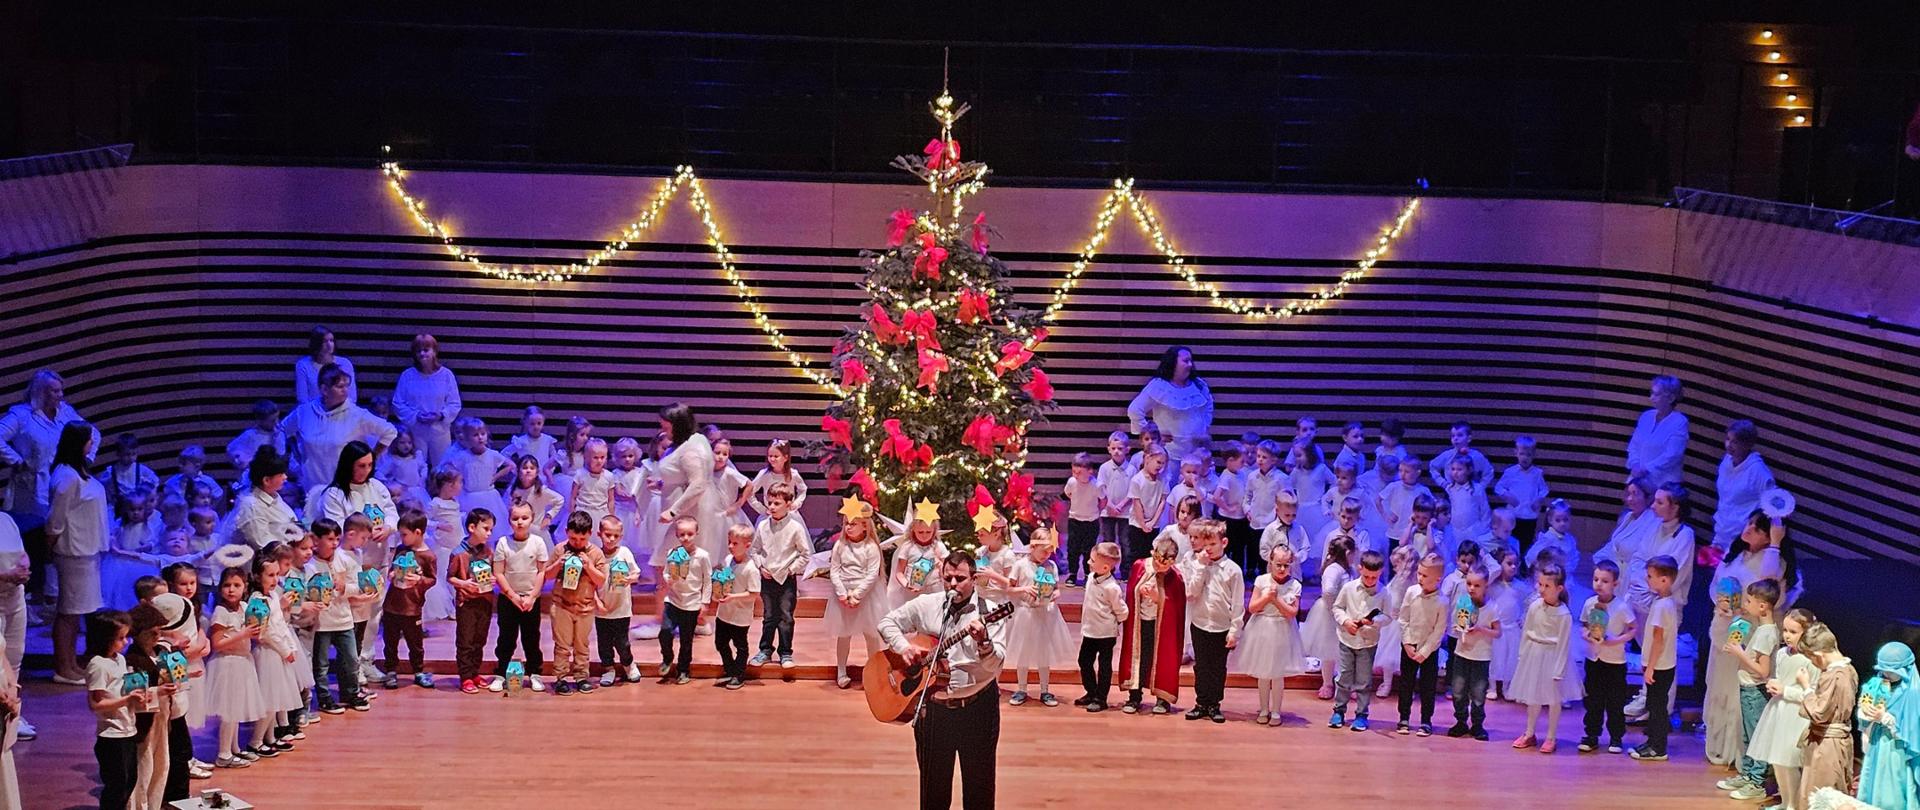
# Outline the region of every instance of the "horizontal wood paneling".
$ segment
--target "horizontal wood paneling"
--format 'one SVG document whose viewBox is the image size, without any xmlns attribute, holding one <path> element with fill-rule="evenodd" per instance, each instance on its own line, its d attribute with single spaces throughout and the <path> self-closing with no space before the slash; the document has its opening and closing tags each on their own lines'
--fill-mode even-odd
<svg viewBox="0 0 1920 810">
<path fill-rule="evenodd" d="M 1696 281 L 1685 269 L 1610 266 L 1543 243 L 1534 262 L 1525 245 L 1506 245 L 1502 262 L 1447 258 L 1486 255 L 1463 220 L 1417 219 L 1420 247 L 1384 264 L 1327 314 L 1258 326 L 1206 306 L 1149 254 L 1107 255 L 1086 276 L 1044 352 L 1061 404 L 1035 436 L 1033 467 L 1045 483 L 1063 477 L 1072 452 L 1099 449 L 1167 343 L 1192 344 L 1218 401 L 1215 437 L 1290 435 L 1295 416 L 1316 415 L 1328 450 L 1342 421 L 1400 416 L 1423 456 L 1441 448 L 1448 422 L 1465 417 L 1496 464 L 1510 464 L 1512 436 L 1533 434 L 1555 490 L 1576 502 L 1589 547 L 1603 539 L 1617 508 L 1625 441 L 1656 372 L 1685 378 L 1695 435 L 1686 462 L 1705 528 L 1721 431 L 1731 419 L 1754 418 L 1763 430 L 1762 453 L 1803 505 L 1796 536 L 1814 554 L 1918 561 L 1920 433 L 1909 416 L 1920 401 L 1920 333 L 1801 306 L 1792 307 Z M 34 367 L 53 366 L 67 374 L 71 401 L 106 431 L 138 430 L 163 469 L 181 444 L 200 441 L 215 453 L 243 426 L 254 398 L 291 399 L 290 368 L 312 323 L 328 323 L 361 371 L 362 399 L 391 390 L 413 332 L 435 332 L 469 406 L 504 441 L 524 404 L 540 403 L 553 421 L 585 413 L 606 437 L 650 434 L 659 404 L 683 399 L 735 437 L 744 469 L 754 469 L 768 437 L 814 437 L 825 396 L 768 350 L 703 246 L 669 233 L 576 282 L 532 290 L 465 272 L 425 239 L 378 230 L 230 229 L 300 216 L 297 200 L 281 215 L 202 216 L 197 228 L 141 233 L 136 214 L 122 215 L 121 234 L 0 266 L 0 296 L 10 303 L 0 331 L 0 385 L 13 392 Z M 861 304 L 857 249 L 836 243 L 759 241 L 733 246 L 767 308 L 798 349 L 821 360 Z M 1204 234 L 1187 247 L 1198 273 L 1246 297 L 1276 297 L 1311 288 L 1349 265 L 1315 246 L 1298 255 Z M 1006 252 L 1022 300 L 1042 303 L 1072 256 L 1015 245 Z M 572 238 L 474 239 L 500 261 L 561 262 L 591 243 Z M 1544 202 L 1543 227 L 1581 206 Z M 1352 242 L 1378 223 L 1345 215 Z M 1160 212 L 1176 231 L 1184 213 L 1177 198 Z M 842 220 L 846 202 L 819 219 Z"/>
</svg>

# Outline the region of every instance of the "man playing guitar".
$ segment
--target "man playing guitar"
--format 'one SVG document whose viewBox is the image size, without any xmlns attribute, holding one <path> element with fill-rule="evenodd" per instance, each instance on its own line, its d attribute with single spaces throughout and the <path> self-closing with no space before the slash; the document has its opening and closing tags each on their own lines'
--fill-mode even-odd
<svg viewBox="0 0 1920 810">
<path fill-rule="evenodd" d="M 919 595 L 888 614 L 877 629 L 887 645 L 911 664 L 918 664 L 928 653 L 911 644 L 912 637 L 926 633 L 940 639 L 962 631 L 966 637 L 949 647 L 941 660 L 932 663 L 933 684 L 915 721 L 916 756 L 920 775 L 920 807 L 926 810 L 949 808 L 956 755 L 961 769 L 963 807 L 969 810 L 994 808 L 997 749 L 1000 725 L 997 680 L 1006 652 L 1004 628 L 981 622 L 982 611 L 975 594 L 976 559 L 967 552 L 953 552 L 940 568 L 946 591 Z"/>
</svg>

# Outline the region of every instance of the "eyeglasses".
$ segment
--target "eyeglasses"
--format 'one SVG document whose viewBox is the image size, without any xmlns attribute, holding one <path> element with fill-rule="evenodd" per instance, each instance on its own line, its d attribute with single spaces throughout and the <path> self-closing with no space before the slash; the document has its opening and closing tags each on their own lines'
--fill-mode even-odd
<svg viewBox="0 0 1920 810">
<path fill-rule="evenodd" d="M 954 584 L 963 583 L 973 578 L 973 575 L 949 575 L 943 577 L 943 581 L 950 584 Z"/>
</svg>

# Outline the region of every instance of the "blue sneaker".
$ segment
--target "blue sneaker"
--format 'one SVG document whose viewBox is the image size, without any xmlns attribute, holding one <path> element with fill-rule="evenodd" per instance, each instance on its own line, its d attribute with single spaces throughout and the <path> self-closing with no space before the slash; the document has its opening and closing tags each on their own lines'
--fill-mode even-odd
<svg viewBox="0 0 1920 810">
<path fill-rule="evenodd" d="M 1350 726 L 1351 730 L 1357 732 L 1364 732 L 1368 730 L 1369 726 L 1368 718 L 1361 716 L 1354 719 Z"/>
<path fill-rule="evenodd" d="M 1337 711 L 1332 714 L 1327 727 L 1334 729 L 1342 728 L 1345 724 L 1345 719 L 1343 713 Z"/>
</svg>

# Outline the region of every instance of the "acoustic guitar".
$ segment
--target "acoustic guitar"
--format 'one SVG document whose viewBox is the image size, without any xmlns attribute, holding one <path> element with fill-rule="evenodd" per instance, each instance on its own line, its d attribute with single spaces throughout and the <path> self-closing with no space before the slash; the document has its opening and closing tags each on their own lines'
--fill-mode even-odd
<svg viewBox="0 0 1920 810">
<path fill-rule="evenodd" d="M 945 652 L 956 643 L 968 637 L 964 626 L 946 639 L 940 639 L 931 634 L 921 634 L 910 639 L 911 647 L 928 653 L 916 664 L 909 666 L 903 657 L 889 649 L 877 650 L 868 660 L 862 672 L 863 687 L 869 707 L 875 718 L 883 722 L 898 724 L 910 723 L 920 704 L 921 694 L 938 679 L 929 676 L 928 665 L 941 660 Z M 984 625 L 990 625 L 1011 616 L 1015 606 L 1011 601 L 988 612 L 979 619 Z"/>
</svg>

